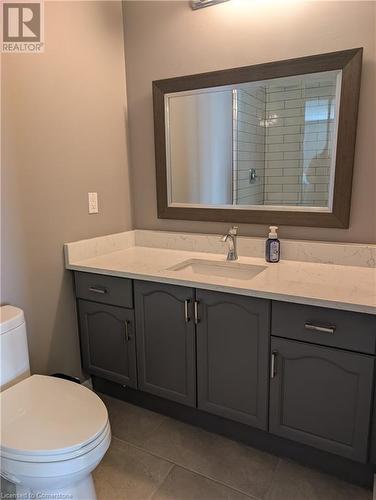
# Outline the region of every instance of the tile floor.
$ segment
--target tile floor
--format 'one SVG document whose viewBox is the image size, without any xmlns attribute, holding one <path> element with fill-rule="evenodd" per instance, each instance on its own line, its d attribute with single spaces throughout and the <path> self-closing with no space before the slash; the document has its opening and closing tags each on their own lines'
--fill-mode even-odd
<svg viewBox="0 0 376 500">
<path fill-rule="evenodd" d="M 99 500 L 246 500 L 251 498 L 261 500 L 372 500 L 372 493 L 332 477 L 243 445 L 228 439 L 124 402 L 101 395 L 109 411 L 113 437 L 111 447 L 102 462 L 93 474 Z"/>
<path fill-rule="evenodd" d="M 108 408 L 111 422 L 113 439 L 109 450 L 101 463 L 94 472 L 94 479 L 99 500 L 325 500 L 373 500 L 371 492 L 286 460 L 265 453 L 220 436 L 106 396 L 100 395 Z M 13 485 L 2 480 L 0 498 L 15 498 Z"/>
</svg>

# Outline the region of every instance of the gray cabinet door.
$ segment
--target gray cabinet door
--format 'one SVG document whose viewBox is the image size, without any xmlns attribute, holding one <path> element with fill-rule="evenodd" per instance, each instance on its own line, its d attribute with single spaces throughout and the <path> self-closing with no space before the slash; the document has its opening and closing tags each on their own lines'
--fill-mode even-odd
<svg viewBox="0 0 376 500">
<path fill-rule="evenodd" d="M 197 290 L 196 295 L 198 302 L 199 321 L 197 327 L 198 398 L 198 407 L 202 410 L 263 429 L 267 429 L 268 395 L 268 382 L 270 301 L 266 300 L 201 290 Z"/>
<path fill-rule="evenodd" d="M 134 328 L 134 315 L 133 310 L 84 300 L 78 300 L 78 308 L 80 329 L 81 351 L 83 367 L 90 373 L 118 383 L 137 388 L 136 352 Z"/>
<path fill-rule="evenodd" d="M 137 355 L 139 388 L 144 391 L 181 403 L 191 406 L 196 406 L 196 373 L 195 350 L 195 333 L 194 322 L 191 316 L 194 297 L 194 289 L 178 286 L 157 283 L 136 281 L 134 284 L 137 338 Z"/>
<path fill-rule="evenodd" d="M 376 465 L 376 387 L 375 385 L 374 403 L 373 418 L 373 422 L 371 438 L 370 462 L 375 465 Z"/>
<path fill-rule="evenodd" d="M 273 337 L 271 347 L 274 358 L 271 368 L 270 401 L 270 424 L 269 429 L 272 433 L 355 460 L 363 462 L 367 462 L 374 366 L 374 358 L 370 356 Z"/>
</svg>

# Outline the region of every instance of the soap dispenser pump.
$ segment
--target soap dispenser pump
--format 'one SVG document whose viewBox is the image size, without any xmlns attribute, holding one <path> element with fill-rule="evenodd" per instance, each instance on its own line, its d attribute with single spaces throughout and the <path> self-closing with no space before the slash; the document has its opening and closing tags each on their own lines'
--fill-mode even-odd
<svg viewBox="0 0 376 500">
<path fill-rule="evenodd" d="M 278 226 L 270 226 L 270 230 L 268 238 L 266 241 L 265 258 L 267 262 L 274 263 L 279 262 L 280 258 L 280 241 L 277 234 Z"/>
</svg>

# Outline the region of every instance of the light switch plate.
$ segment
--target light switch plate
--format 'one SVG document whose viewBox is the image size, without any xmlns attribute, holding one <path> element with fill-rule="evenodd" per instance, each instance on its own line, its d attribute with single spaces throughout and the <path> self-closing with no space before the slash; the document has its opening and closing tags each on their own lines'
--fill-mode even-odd
<svg viewBox="0 0 376 500">
<path fill-rule="evenodd" d="M 89 192 L 88 195 L 88 204 L 89 214 L 93 214 L 98 213 L 98 197 L 97 192 Z"/>
</svg>

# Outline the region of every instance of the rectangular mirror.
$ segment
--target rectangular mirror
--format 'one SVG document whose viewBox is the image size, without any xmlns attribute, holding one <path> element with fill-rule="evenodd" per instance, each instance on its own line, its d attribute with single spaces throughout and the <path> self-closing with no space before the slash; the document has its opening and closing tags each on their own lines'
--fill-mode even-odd
<svg viewBox="0 0 376 500">
<path fill-rule="evenodd" d="M 358 97 L 360 81 L 361 48 L 342 52 L 204 74 L 153 82 L 154 97 L 158 209 L 158 217 L 236 222 L 270 223 L 332 227 L 348 227 Z"/>
</svg>

